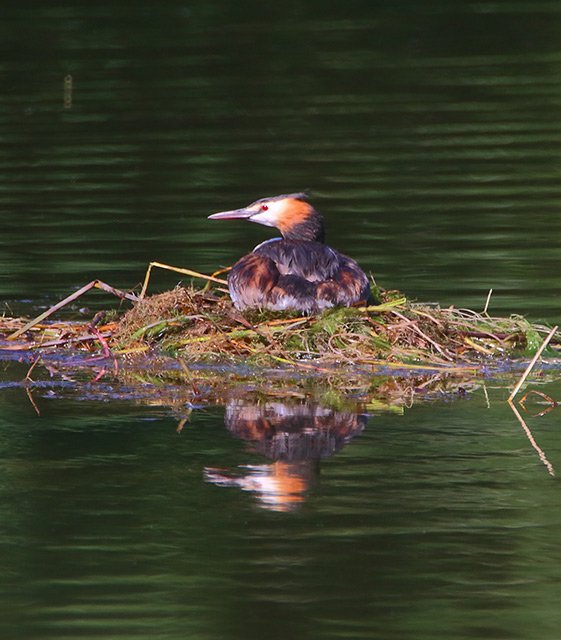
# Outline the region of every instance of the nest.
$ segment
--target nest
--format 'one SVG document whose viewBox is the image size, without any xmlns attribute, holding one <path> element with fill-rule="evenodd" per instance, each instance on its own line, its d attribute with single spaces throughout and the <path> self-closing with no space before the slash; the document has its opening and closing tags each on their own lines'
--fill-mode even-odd
<svg viewBox="0 0 561 640">
<path fill-rule="evenodd" d="M 386 364 L 441 366 L 479 366 L 484 359 L 530 354 L 536 350 L 548 332 L 548 327 L 533 324 L 520 316 L 498 318 L 466 309 L 446 308 L 409 302 L 398 292 L 381 292 L 379 304 L 367 307 L 331 309 L 317 316 L 252 311 L 242 314 L 236 311 L 226 297 L 193 288 L 177 287 L 171 291 L 149 297 L 139 301 L 120 319 L 110 341 L 117 350 L 136 350 L 157 349 L 181 357 L 190 362 L 223 362 L 242 361 L 256 364 L 287 363 L 303 366 L 307 363 L 317 366 L 349 365 L 353 366 Z M 557 332 L 551 345 L 560 345 L 561 335 Z"/>
<path fill-rule="evenodd" d="M 95 280 L 89 287 L 98 287 L 133 301 L 132 308 L 108 321 L 108 316 L 100 312 L 90 322 L 62 321 L 43 321 L 52 310 L 61 308 L 62 302 L 31 322 L 16 318 L 0 318 L 0 337 L 20 339 L 4 343 L 3 348 L 14 350 L 79 348 L 91 351 L 101 344 L 105 354 L 162 353 L 180 358 L 186 363 L 238 363 L 269 366 L 282 364 L 301 368 L 368 367 L 383 365 L 404 368 L 478 368 L 492 360 L 528 356 L 535 353 L 549 331 L 548 327 L 531 323 L 521 316 L 493 317 L 484 312 L 410 302 L 399 291 L 378 291 L 379 303 L 371 306 L 332 309 L 314 317 L 287 312 L 237 311 L 221 289 L 176 286 L 173 290 L 143 298 L 123 293 Z M 553 332 L 549 344 L 551 349 L 560 349 L 561 333 Z"/>
</svg>

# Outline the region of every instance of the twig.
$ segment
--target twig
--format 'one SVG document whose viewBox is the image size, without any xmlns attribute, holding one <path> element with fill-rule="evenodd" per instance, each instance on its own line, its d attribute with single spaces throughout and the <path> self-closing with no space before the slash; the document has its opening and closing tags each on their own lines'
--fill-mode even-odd
<svg viewBox="0 0 561 640">
<path fill-rule="evenodd" d="M 113 294 L 122 299 L 128 299 L 136 302 L 138 298 L 135 294 L 131 294 L 117 289 L 99 280 L 93 280 L 75 292 L 49 308 L 49 309 L 32 320 L 21 328 L 10 335 L 7 339 L 12 341 L 55 312 L 76 299 L 93 288 L 99 288 Z"/>
<path fill-rule="evenodd" d="M 431 344 L 445 359 L 449 361 L 453 361 L 453 359 L 444 351 L 442 347 L 427 335 L 417 326 L 416 327 L 415 321 L 410 320 L 397 311 L 393 309 L 390 312 L 398 317 L 411 326 L 412 329 L 425 340 Z"/>
<path fill-rule="evenodd" d="M 442 322 L 441 322 L 428 313 L 415 308 L 415 307 L 411 306 L 409 309 L 410 312 L 419 315 L 428 319 L 434 323 L 440 328 L 442 328 Z"/>
<path fill-rule="evenodd" d="M 227 266 L 229 267 L 224 267 L 215 271 L 211 274 L 212 278 L 216 278 L 217 276 L 222 274 L 227 273 L 232 270 L 232 266 Z M 212 281 L 213 280 L 208 280 L 206 284 L 203 288 L 203 292 L 204 292 L 208 291 L 211 285 Z M 220 289 L 218 290 L 228 293 L 228 290 Z"/>
<path fill-rule="evenodd" d="M 31 391 L 27 385 L 25 385 L 25 390 L 29 400 L 38 416 L 42 415 L 41 414 L 39 409 L 33 398 Z"/>
<path fill-rule="evenodd" d="M 438 373 L 432 376 L 431 376 L 424 381 L 426 382 L 421 383 L 416 386 L 416 390 L 422 390 L 436 381 L 442 379 L 442 373 Z"/>
<path fill-rule="evenodd" d="M 33 362 L 27 372 L 25 377 L 22 382 L 23 385 L 29 400 L 32 405 L 38 416 L 41 416 L 40 411 L 32 396 L 29 383 L 33 383 L 31 376 L 33 370 L 40 360 L 41 356 L 38 356 Z"/>
<path fill-rule="evenodd" d="M 102 354 L 98 356 L 84 360 L 85 363 L 91 363 L 101 359 L 107 359 L 113 357 L 113 361 L 114 371 L 115 377 L 118 373 L 118 363 L 116 358 L 112 354 L 108 343 L 104 336 L 98 331 L 96 327 L 92 326 L 91 325 L 91 329 L 100 343 L 102 347 Z M 93 379 L 93 382 L 97 382 L 103 376 L 105 372 L 105 368 L 102 368 L 101 373 Z"/>
<path fill-rule="evenodd" d="M 38 344 L 33 344 L 26 347 L 27 351 L 28 350 L 51 347 L 55 346 L 64 345 L 68 345 L 76 343 L 85 342 L 98 339 L 96 335 L 84 335 L 71 338 L 64 338 L 56 340 Z M 106 332 L 100 335 L 104 337 L 111 337 L 111 332 Z"/>
<path fill-rule="evenodd" d="M 483 389 L 485 397 L 487 410 L 491 408 L 490 403 L 488 392 L 486 386 L 484 382 L 483 385 Z"/>
<path fill-rule="evenodd" d="M 94 333 L 96 337 L 100 343 L 102 347 L 103 357 L 107 358 L 111 357 L 111 352 L 108 344 L 103 335 L 92 325 L 91 327 L 92 333 Z"/>
<path fill-rule="evenodd" d="M 357 307 L 358 310 L 364 312 L 382 312 L 388 310 L 404 305 L 407 301 L 407 297 L 401 297 L 401 298 L 376 305 L 365 306 Z"/>
<path fill-rule="evenodd" d="M 183 417 L 178 423 L 176 427 L 176 432 L 177 434 L 181 434 L 185 426 L 189 421 L 189 416 L 185 417 Z"/>
<path fill-rule="evenodd" d="M 453 372 L 461 373 L 466 372 L 477 373 L 480 369 L 480 367 L 476 365 L 450 365 L 446 363 L 424 364 L 415 364 L 378 359 L 365 359 L 360 361 L 360 365 L 372 365 L 378 367 L 417 371 L 432 371 Z"/>
<path fill-rule="evenodd" d="M 484 308 L 482 312 L 483 315 L 486 315 L 488 310 L 493 290 L 491 287 L 490 289 L 487 296 Z"/>
<path fill-rule="evenodd" d="M 509 397 L 508 403 L 513 412 L 520 423 L 528 438 L 532 446 L 538 454 L 540 459 L 545 466 L 549 474 L 554 478 L 556 474 L 552 465 L 548 460 L 544 452 L 539 446 L 535 440 L 530 429 L 529 428 L 521 415 L 518 411 L 511 399 Z"/>
<path fill-rule="evenodd" d="M 33 362 L 28 371 L 24 379 L 25 382 L 33 382 L 31 378 L 31 374 L 33 370 L 40 360 L 42 356 L 38 356 Z"/>
<path fill-rule="evenodd" d="M 476 351 L 477 351 L 486 355 L 493 355 L 493 351 L 492 350 L 477 344 L 477 343 L 472 340 L 466 335 L 464 338 L 465 343 L 467 344 Z"/>
<path fill-rule="evenodd" d="M 102 379 L 106 372 L 106 371 L 105 367 L 102 367 L 93 378 L 92 377 L 91 383 L 95 383 Z"/>
<path fill-rule="evenodd" d="M 197 272 L 190 269 L 177 267 L 154 261 L 149 263 L 145 276 L 142 288 L 138 298 L 144 298 L 148 285 L 152 268 L 157 267 L 193 277 L 208 280 L 220 284 L 227 285 L 227 281 L 223 279 L 218 278 Z"/>
<path fill-rule="evenodd" d="M 531 389 L 519 400 L 518 404 L 527 412 L 528 410 L 525 404 L 527 399 L 530 394 L 534 394 L 539 396 L 545 400 L 548 406 L 542 411 L 536 414 L 532 417 L 540 417 L 547 414 L 554 409 L 559 406 L 559 402 L 555 400 L 548 395 L 538 390 Z"/>
<path fill-rule="evenodd" d="M 508 399 L 509 402 L 511 402 L 519 391 L 528 376 L 535 365 L 537 361 L 553 337 L 558 328 L 557 325 L 552 328 L 540 347 L 530 362 Z"/>
</svg>

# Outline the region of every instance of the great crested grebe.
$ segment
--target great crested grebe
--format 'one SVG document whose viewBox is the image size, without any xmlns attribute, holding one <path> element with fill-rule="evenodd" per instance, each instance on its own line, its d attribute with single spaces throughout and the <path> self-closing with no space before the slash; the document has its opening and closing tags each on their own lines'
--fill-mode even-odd
<svg viewBox="0 0 561 640">
<path fill-rule="evenodd" d="M 368 278 L 355 261 L 324 244 L 324 232 L 323 217 L 308 201 L 305 193 L 294 193 L 260 199 L 243 208 L 212 214 L 208 219 L 244 219 L 261 224 L 278 228 L 283 238 L 274 238 L 261 243 L 249 254 L 243 257 L 233 266 L 228 278 L 228 286 L 233 303 L 238 309 L 257 308 L 277 311 L 290 309 L 308 313 L 316 313 L 333 306 L 351 306 L 368 299 L 370 291 Z"/>
</svg>

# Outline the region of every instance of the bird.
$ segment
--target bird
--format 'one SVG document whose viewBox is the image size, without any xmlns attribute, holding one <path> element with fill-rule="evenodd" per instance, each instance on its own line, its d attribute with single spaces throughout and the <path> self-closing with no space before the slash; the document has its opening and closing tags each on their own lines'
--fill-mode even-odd
<svg viewBox="0 0 561 640">
<path fill-rule="evenodd" d="M 309 315 L 319 313 L 326 309 L 338 306 L 347 307 L 365 303 L 370 295 L 369 279 L 355 260 L 342 254 L 325 244 L 324 220 L 321 214 L 309 203 L 307 193 L 292 193 L 259 199 L 242 208 L 212 214 L 207 218 L 215 220 L 245 219 L 251 222 L 277 228 L 283 236 L 273 238 L 261 243 L 235 263 L 228 275 L 228 288 L 233 304 L 238 310 L 255 309 L 278 311 L 293 310 Z"/>
</svg>

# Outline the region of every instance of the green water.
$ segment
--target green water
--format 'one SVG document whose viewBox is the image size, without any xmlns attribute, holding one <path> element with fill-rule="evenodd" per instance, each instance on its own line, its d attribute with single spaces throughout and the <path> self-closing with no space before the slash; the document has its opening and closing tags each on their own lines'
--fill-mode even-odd
<svg viewBox="0 0 561 640">
<path fill-rule="evenodd" d="M 180 434 L 176 433 L 177 420 L 162 410 L 116 402 L 109 405 L 63 398 L 36 399 L 42 414 L 40 420 L 17 392 L 5 393 L 0 426 L 4 443 L 0 467 L 2 522 L 0 554 L 3 637 L 34 638 L 76 637 L 157 638 L 451 638 L 557 638 L 559 625 L 560 499 L 558 480 L 551 477 L 498 391 L 490 388 L 464 400 L 416 406 L 402 415 L 385 412 L 371 414 L 363 428 L 332 456 L 292 463 L 291 478 L 299 480 L 298 490 L 284 493 L 272 482 L 279 477 L 279 467 L 256 446 L 225 429 L 222 409 L 195 412 Z M 561 471 L 561 445 L 555 412 L 527 422 L 549 463 Z M 217 473 L 240 480 L 228 487 L 217 482 Z M 561 394 L 559 385 L 548 390 Z"/>
<path fill-rule="evenodd" d="M 0 104 L 2 244 L 0 298 L 15 299 L 60 295 L 96 276 L 126 288 L 140 282 L 147 261 L 158 260 L 206 271 L 228 263 L 268 236 L 269 230 L 241 223 L 208 223 L 207 214 L 246 203 L 260 196 L 310 189 L 328 221 L 328 239 L 340 249 L 352 253 L 385 287 L 401 289 L 418 298 L 482 307 L 489 288 L 495 289 L 494 310 L 554 317 L 559 310 L 560 138 L 561 12 L 555 3 L 462 2 L 394 3 L 262 3 L 154 3 L 77 5 L 53 3 L 4 8 L 1 24 L 3 90 Z M 65 108 L 64 77 L 72 75 L 71 107 Z M 173 282 L 162 275 L 161 286 Z"/>
<path fill-rule="evenodd" d="M 357 259 L 379 284 L 418 299 L 482 309 L 492 287 L 490 311 L 558 323 L 560 317 L 561 259 L 561 6 L 553 2 L 225 2 L 22 3 L 2 8 L 0 26 L 0 297 L 3 309 L 31 313 L 96 278 L 126 289 L 140 282 L 150 259 L 208 272 L 233 261 L 271 233 L 255 224 L 208 222 L 205 216 L 268 195 L 310 189 L 327 222 L 328 242 Z M 29 399 L 22 381 L 29 365 L 3 361 L 0 376 L 0 568 L 0 628 L 5 638 L 426 638 L 559 638 L 561 590 L 560 501 L 561 447 L 558 408 L 539 418 L 540 404 L 524 415 L 536 447 L 505 402 L 509 390 L 492 380 L 465 397 L 459 394 L 395 411 L 368 412 L 362 405 L 345 414 L 280 399 L 265 417 L 248 404 L 244 421 L 230 406 L 196 406 L 180 434 L 175 429 L 190 407 L 114 397 L 110 374 L 95 383 L 93 374 L 68 380 L 43 372 Z M 151 285 L 155 291 L 174 285 L 179 276 L 157 272 Z M 560 400 L 561 386 L 552 376 L 537 388 Z M 94 293 L 82 306 L 113 305 L 107 294 Z"/>
</svg>

